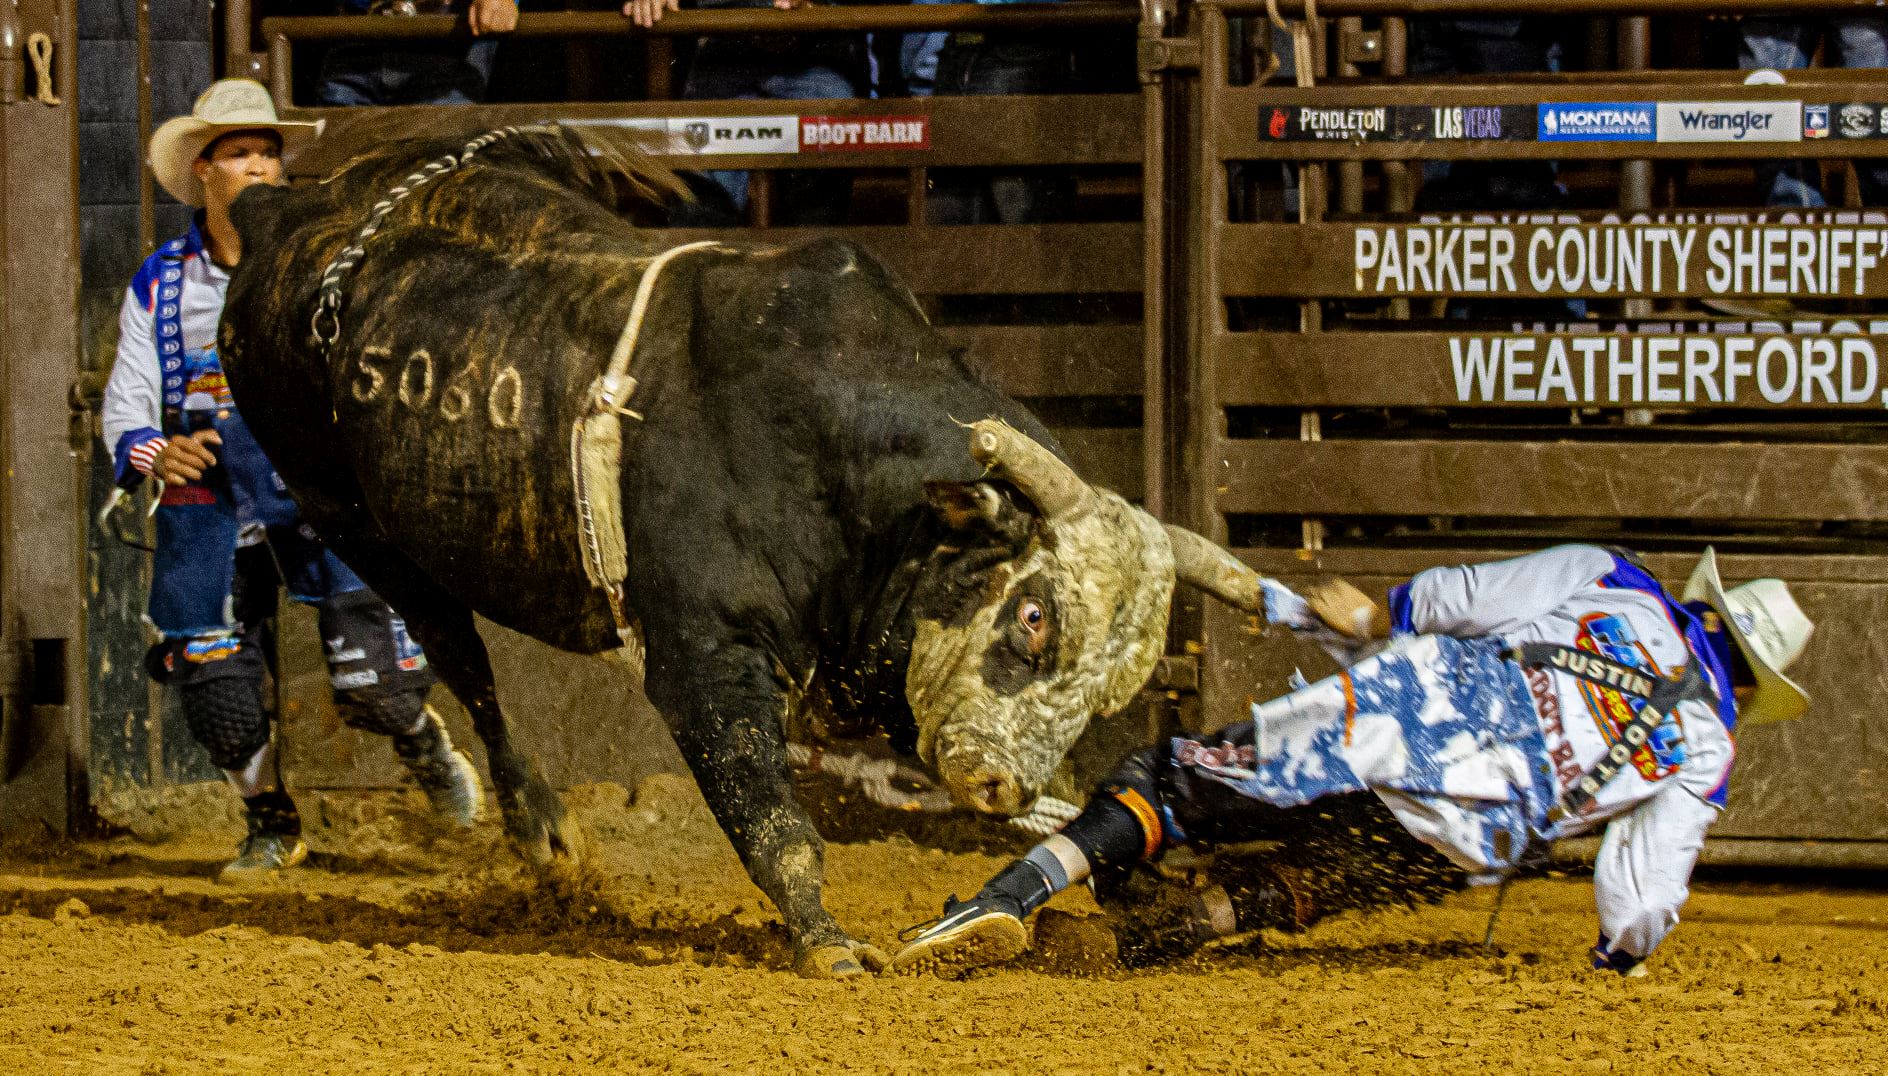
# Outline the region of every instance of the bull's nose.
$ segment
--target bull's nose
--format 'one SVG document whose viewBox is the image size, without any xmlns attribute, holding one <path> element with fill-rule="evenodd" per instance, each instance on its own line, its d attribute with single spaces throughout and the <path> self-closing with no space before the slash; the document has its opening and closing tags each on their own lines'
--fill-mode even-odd
<svg viewBox="0 0 1888 1076">
<path fill-rule="evenodd" d="M 972 807 L 982 813 L 1010 818 L 1020 812 L 1024 802 L 1022 790 L 1013 776 L 985 771 L 976 771 L 965 783 L 965 791 Z"/>
</svg>

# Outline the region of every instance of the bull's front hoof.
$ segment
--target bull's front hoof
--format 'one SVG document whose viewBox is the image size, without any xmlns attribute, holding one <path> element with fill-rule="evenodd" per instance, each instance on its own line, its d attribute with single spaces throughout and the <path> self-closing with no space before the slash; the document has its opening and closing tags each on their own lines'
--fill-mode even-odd
<svg viewBox="0 0 1888 1076">
<path fill-rule="evenodd" d="M 795 962 L 795 971 L 804 978 L 831 980 L 858 978 L 884 970 L 890 963 L 890 957 L 877 947 L 866 943 L 850 940 L 843 944 L 818 946 L 798 956 Z"/>
<path fill-rule="evenodd" d="M 546 787 L 537 795 L 528 795 L 518 811 L 507 813 L 507 829 L 520 854 L 535 867 L 581 864 L 591 858 L 588 837 L 579 822 L 556 794 Z"/>
</svg>

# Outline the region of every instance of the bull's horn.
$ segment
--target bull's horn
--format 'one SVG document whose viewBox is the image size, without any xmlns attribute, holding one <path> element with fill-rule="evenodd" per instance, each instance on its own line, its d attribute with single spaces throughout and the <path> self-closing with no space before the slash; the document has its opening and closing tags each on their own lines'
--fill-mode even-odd
<svg viewBox="0 0 1888 1076">
<path fill-rule="evenodd" d="M 1264 606 L 1260 575 L 1228 551 L 1195 532 L 1170 524 L 1163 524 L 1173 550 L 1176 579 L 1190 584 L 1232 606 L 1253 613 L 1263 613 Z"/>
<path fill-rule="evenodd" d="M 1031 500 L 1049 521 L 1066 518 L 1085 509 L 1094 492 L 1077 474 L 1044 446 L 999 419 L 986 419 L 971 424 L 970 453 L 977 462 L 1012 483 Z"/>
</svg>

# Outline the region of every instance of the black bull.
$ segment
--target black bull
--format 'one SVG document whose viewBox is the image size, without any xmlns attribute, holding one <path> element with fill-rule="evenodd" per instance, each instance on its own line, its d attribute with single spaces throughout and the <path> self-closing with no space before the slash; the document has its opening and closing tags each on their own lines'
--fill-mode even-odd
<svg viewBox="0 0 1888 1076">
<path fill-rule="evenodd" d="M 792 793 L 782 725 L 815 711 L 826 732 L 880 732 L 935 764 L 959 801 L 1001 814 L 1025 807 L 1091 714 L 1124 705 L 1158 658 L 1176 557 L 1183 577 L 1251 607 L 1252 581 L 1192 536 L 1158 527 L 1114 496 L 1079 484 L 1032 415 L 976 376 L 937 336 L 905 289 L 858 247 L 829 239 L 786 250 L 707 248 L 673 258 L 651 290 L 629 369 L 639 384 L 605 424 L 620 431 L 620 481 L 587 503 L 619 516 L 628 559 L 617 611 L 600 587 L 578 509 L 582 425 L 657 247 L 614 211 L 623 177 L 654 176 L 642 163 L 606 172 L 573 136 L 555 131 L 517 133 L 415 186 L 406 178 L 460 143 L 387 147 L 313 187 L 246 191 L 232 210 L 245 253 L 230 285 L 220 344 L 236 400 L 311 524 L 405 619 L 484 740 L 506 828 L 527 853 L 574 852 L 576 834 L 558 798 L 508 736 L 473 612 L 567 650 L 596 654 L 620 647 L 619 623 L 634 622 L 646 643 L 645 686 L 751 877 L 780 909 L 806 974 L 854 974 L 883 955 L 849 938 L 820 904 L 822 845 Z M 389 190 L 413 189 L 385 212 L 357 267 L 341 275 L 329 340 L 313 335 L 320 277 Z"/>
</svg>

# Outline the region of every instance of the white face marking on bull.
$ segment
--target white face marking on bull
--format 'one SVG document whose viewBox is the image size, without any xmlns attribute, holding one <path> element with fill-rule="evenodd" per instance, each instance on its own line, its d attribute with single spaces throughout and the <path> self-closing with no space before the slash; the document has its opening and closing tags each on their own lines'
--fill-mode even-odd
<svg viewBox="0 0 1888 1076">
<path fill-rule="evenodd" d="M 1020 557 L 988 571 L 1001 587 L 972 592 L 982 601 L 971 614 L 961 609 L 917 621 L 907 678 L 907 696 L 919 726 L 919 756 L 933 765 L 957 802 L 992 814 L 1015 814 L 1042 791 L 1093 715 L 1112 712 L 1130 703 L 1163 652 L 1168 605 L 1174 581 L 1173 553 L 1159 523 L 1110 492 L 1096 490 L 1082 513 L 1043 523 Z M 1043 608 L 1053 640 L 1036 667 L 1017 668 L 1030 629 L 1019 615 L 1026 605 Z"/>
</svg>

